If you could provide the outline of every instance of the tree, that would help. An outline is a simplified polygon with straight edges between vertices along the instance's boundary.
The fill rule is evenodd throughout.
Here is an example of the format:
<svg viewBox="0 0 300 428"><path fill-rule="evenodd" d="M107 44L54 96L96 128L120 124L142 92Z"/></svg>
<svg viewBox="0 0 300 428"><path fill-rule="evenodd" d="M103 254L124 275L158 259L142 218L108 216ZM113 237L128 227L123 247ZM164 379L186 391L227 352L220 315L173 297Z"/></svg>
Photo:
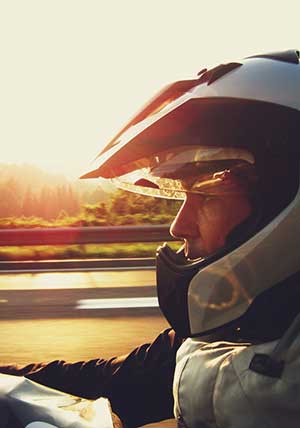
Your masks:
<svg viewBox="0 0 300 428"><path fill-rule="evenodd" d="M80 205L78 196L75 193L71 185L70 184L66 190L65 209L70 215L74 215L80 212Z"/></svg>
<svg viewBox="0 0 300 428"><path fill-rule="evenodd" d="M30 217L31 216L36 215L36 209L37 211L36 202L37 202L36 199L33 194L32 190L28 187L24 197L23 199L22 210L22 215L26 217Z"/></svg>
<svg viewBox="0 0 300 428"><path fill-rule="evenodd" d="M2 183L1 188L0 211L0 216L2 217L13 216L17 216L21 215L21 206L22 208L20 187L17 181L13 178L11 178Z"/></svg>

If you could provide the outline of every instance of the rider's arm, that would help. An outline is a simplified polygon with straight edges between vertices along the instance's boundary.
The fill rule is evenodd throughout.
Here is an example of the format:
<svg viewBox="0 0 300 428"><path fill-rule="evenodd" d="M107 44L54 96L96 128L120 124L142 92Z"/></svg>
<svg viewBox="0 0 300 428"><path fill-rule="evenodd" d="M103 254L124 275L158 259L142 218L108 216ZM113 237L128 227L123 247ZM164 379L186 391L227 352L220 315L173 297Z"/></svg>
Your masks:
<svg viewBox="0 0 300 428"><path fill-rule="evenodd" d="M109 398L114 412L119 415L123 422L132 427L173 417L173 405L172 386L176 352L181 343L181 339L176 336L172 330L166 330L159 335L153 343L143 345L135 349L131 353L124 356L107 360L97 359L85 362L67 363L63 361L54 361L48 364L32 364L25 367L5 366L0 367L0 372L25 376L39 383L76 395L94 399L101 396Z"/></svg>

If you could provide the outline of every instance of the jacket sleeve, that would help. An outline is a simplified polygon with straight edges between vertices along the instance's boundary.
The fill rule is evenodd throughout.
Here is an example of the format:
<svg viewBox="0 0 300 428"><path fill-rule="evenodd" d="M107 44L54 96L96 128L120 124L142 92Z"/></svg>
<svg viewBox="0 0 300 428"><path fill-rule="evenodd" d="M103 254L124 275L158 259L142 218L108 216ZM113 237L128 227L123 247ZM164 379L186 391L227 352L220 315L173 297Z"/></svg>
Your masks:
<svg viewBox="0 0 300 428"><path fill-rule="evenodd" d="M68 363L59 360L48 363L30 364L24 367L10 366L0 366L0 372L15 375L25 376L39 383L68 393L87 398L95 399L101 396L109 398L113 410L128 427L136 427L148 423L173 417L173 402L172 387L175 364L176 353L182 341L171 329L163 331L151 344L145 344L135 349L130 353L121 357L115 357L107 360L101 359L96 359L85 362Z"/></svg>

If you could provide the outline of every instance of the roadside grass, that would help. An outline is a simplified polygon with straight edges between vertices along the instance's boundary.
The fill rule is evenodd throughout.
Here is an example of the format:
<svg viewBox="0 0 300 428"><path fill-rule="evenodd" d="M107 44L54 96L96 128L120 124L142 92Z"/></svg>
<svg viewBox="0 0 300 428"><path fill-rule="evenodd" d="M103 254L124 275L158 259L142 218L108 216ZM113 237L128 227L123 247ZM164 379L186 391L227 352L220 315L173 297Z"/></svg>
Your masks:
<svg viewBox="0 0 300 428"><path fill-rule="evenodd" d="M138 213L134 214L118 215L112 212L104 218L98 217L93 213L89 214L83 213L75 217L69 216L61 217L51 221L36 217L6 217L0 218L0 229L33 228L48 228L71 227L107 226L111 226L151 224L170 224L174 218L174 215L167 213L154 215L145 213L144 214Z"/></svg>
<svg viewBox="0 0 300 428"><path fill-rule="evenodd" d="M9 247L0 247L0 261L23 261L28 260L36 261L40 260L71 259L83 259L116 258L154 257L155 257L156 249L161 244L156 242L154 243L139 243L117 244L95 244L59 246L27 246L17 247L13 246ZM177 242L171 242L167 244L174 250L178 250L183 243Z"/></svg>
<svg viewBox="0 0 300 428"><path fill-rule="evenodd" d="M139 195L119 192L108 206L102 203L98 204L85 204L79 214L73 216L62 210L57 218L50 220L34 216L13 216L0 218L0 229L15 229L52 228L71 227L75 230L79 227L141 225L150 224L171 224L181 202L175 201L153 200L147 196L143 198ZM137 243L93 244L82 244L49 246L0 246L0 260L4 261L15 260L40 260L101 258L154 257L159 243L151 243L135 242ZM170 243L172 248L178 248L180 244L174 242Z"/></svg>

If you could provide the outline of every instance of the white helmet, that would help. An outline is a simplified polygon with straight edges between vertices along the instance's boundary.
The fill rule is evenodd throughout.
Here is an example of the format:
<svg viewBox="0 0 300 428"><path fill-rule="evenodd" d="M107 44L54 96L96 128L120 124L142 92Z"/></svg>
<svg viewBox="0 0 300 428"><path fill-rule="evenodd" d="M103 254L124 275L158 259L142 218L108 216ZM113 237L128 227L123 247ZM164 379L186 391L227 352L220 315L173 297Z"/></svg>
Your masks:
<svg viewBox="0 0 300 428"><path fill-rule="evenodd" d="M227 245L215 254L204 259L188 260L180 253L175 253L166 244L159 249L157 255L157 277L158 295L161 308L166 317L175 330L184 337L200 335L228 324L250 311L253 301L267 290L295 278L300 271L300 192L299 179L300 157L300 74L299 51L292 50L284 52L253 56L240 61L218 66L210 70L203 69L196 79L176 82L163 90L140 111L102 151L96 159L97 167L82 178L103 177L112 179L119 187L137 192L161 197L182 199L186 192L212 193L222 191L222 184L215 173L230 170L246 183L251 193L256 208L254 215L230 234Z"/></svg>

